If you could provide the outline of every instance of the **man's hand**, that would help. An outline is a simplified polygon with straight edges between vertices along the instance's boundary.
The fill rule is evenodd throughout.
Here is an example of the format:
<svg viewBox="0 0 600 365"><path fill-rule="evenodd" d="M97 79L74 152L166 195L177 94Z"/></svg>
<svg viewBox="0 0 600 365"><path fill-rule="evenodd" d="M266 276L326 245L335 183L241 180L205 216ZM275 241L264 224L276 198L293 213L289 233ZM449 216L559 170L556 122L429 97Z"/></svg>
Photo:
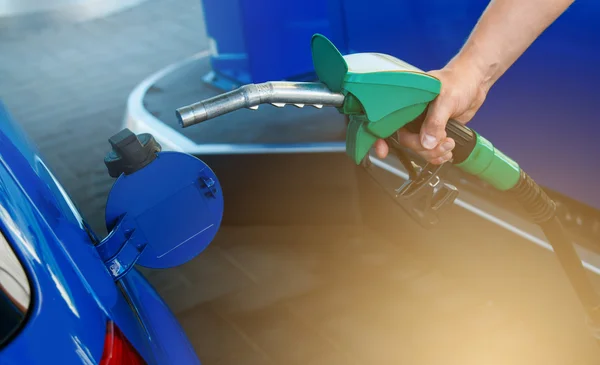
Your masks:
<svg viewBox="0 0 600 365"><path fill-rule="evenodd" d="M487 90L483 85L482 78L474 69L470 70L450 65L441 70L431 71L429 74L440 79L442 86L440 94L429 106L421 129L420 134L412 133L403 128L398 131L398 142L416 152L429 162L435 164L442 164L452 158L452 150L455 146L455 142L446 136L445 127L449 119L454 119L464 124L470 121L485 100ZM378 140L375 145L377 156L383 158L388 155L389 148L384 140Z"/></svg>
<svg viewBox="0 0 600 365"><path fill-rule="evenodd" d="M490 88L545 29L572 4L575 0L491 0L487 8L462 49L443 69L430 72L431 75L439 78L442 84L441 93L429 106L420 134L414 134L402 129L398 131L398 138L400 143L418 153L430 163L440 164L451 159L454 141L446 136L445 127L450 118L466 124L470 120L481 106ZM378 140L375 144L376 153L381 159L387 156L389 148L384 140Z"/></svg>

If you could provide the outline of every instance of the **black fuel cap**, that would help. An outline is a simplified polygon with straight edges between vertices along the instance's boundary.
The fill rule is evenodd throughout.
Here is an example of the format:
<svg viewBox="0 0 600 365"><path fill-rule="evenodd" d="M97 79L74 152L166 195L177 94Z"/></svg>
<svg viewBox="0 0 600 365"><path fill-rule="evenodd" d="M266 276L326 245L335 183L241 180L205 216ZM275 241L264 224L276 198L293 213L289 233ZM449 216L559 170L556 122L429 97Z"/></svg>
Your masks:
<svg viewBox="0 0 600 365"><path fill-rule="evenodd" d="M123 173L127 175L139 170L147 165L157 157L157 153L161 151L161 147L151 134L145 133L137 135L126 128L114 135L109 139L112 149L105 157L104 162L108 169L109 175L114 178L118 177Z"/></svg>

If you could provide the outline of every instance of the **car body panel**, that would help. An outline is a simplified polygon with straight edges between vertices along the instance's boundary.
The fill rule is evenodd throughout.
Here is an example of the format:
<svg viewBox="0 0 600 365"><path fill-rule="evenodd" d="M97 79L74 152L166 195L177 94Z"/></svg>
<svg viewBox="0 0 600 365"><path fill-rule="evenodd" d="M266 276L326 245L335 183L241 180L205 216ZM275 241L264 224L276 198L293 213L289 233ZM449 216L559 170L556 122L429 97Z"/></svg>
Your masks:
<svg viewBox="0 0 600 365"><path fill-rule="evenodd" d="M61 221L59 212L46 186L40 183L30 165L25 163L22 156L5 134L0 132L0 218L0 227L17 252L29 276L33 290L33 304L28 320L22 331L2 352L3 363L37 363L53 357L60 357L67 363L93 363L99 361L103 346L106 323L106 318L98 306L90 289L80 278L81 274L72 263L69 254L86 261L85 269L89 274L96 270L100 273L104 270L99 260L89 260L94 248L86 250L81 241L86 232L79 230L79 238L67 221ZM106 298L116 299L116 291L105 291ZM75 247L67 254L65 246L68 242ZM48 224L55 224L58 229L54 232Z"/></svg>
<svg viewBox="0 0 600 365"><path fill-rule="evenodd" d="M111 319L148 363L169 363L176 358L191 363L198 361L192 348L168 307L159 299L156 290L134 269L117 285L101 260L94 245L94 235L86 230L87 226L67 194L44 163L37 150L0 104L0 227L22 263L32 283L33 305L24 327L0 352L0 360L3 364L48 363L49 359L61 359L61 364L91 364L99 362L103 350L107 321Z"/></svg>
<svg viewBox="0 0 600 365"><path fill-rule="evenodd" d="M193 348L176 318L172 314L169 308L157 292L153 289L148 281L137 270L133 270L122 280L124 289L136 309L142 323L147 332L147 336L152 340L153 346L152 351L159 364L200 364L199 360Z"/></svg>

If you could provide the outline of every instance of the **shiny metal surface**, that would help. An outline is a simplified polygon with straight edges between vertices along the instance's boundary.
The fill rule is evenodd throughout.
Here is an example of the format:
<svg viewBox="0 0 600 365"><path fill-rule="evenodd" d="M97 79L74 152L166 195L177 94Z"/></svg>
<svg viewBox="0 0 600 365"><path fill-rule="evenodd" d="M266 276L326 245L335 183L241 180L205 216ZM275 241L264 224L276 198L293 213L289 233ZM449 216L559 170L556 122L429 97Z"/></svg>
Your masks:
<svg viewBox="0 0 600 365"><path fill-rule="evenodd" d="M340 107L344 100L344 95L340 93L332 93L323 83L301 82L286 82L280 81L246 85L234 90L194 104L177 109L176 114L181 126L186 127L244 108L257 109L259 105L268 103L281 108L288 103L300 108L308 105L319 108L326 106Z"/></svg>
<svg viewBox="0 0 600 365"><path fill-rule="evenodd" d="M198 144L163 122L145 108L143 101L144 96L153 85L170 74L191 63L210 56L210 52L204 51L166 67L149 76L136 87L128 97L127 107L122 128L127 128L138 133L149 133L153 134L164 150L185 152L193 155L254 154L308 153L345 153L345 142L307 142L292 144L283 143L277 144L270 144L252 143L240 144L224 143Z"/></svg>

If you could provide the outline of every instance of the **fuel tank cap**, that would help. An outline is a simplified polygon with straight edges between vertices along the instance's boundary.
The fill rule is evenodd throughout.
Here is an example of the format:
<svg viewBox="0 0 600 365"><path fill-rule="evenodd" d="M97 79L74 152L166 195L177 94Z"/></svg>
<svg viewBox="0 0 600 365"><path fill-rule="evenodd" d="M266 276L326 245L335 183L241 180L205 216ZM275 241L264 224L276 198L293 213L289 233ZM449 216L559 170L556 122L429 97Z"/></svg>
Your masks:
<svg viewBox="0 0 600 365"><path fill-rule="evenodd" d="M105 216L106 228L110 232L118 228L140 252L135 262L142 266L152 268L166 268L180 265L192 259L203 251L214 238L221 224L224 204L222 191L217 176L204 162L193 156L178 152L157 152L153 149L151 158L140 158L144 166L132 172L130 169L121 173L112 187L107 200ZM131 145L136 142L130 140Z"/></svg>

